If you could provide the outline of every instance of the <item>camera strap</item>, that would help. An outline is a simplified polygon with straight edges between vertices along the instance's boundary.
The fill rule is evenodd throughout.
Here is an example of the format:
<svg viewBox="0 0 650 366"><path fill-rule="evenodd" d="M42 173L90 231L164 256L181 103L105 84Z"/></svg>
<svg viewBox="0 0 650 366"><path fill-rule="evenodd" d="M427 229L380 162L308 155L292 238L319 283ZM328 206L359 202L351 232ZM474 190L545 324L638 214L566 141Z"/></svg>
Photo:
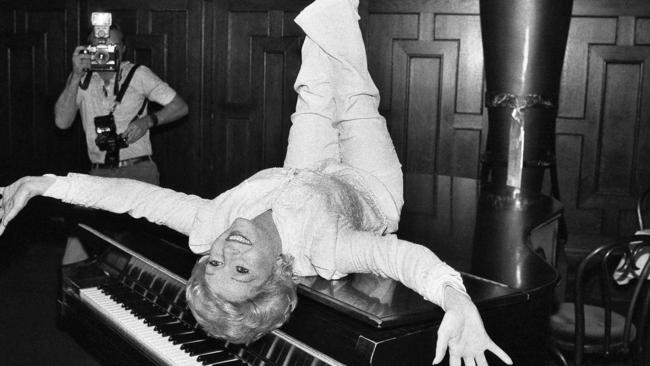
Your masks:
<svg viewBox="0 0 650 366"><path fill-rule="evenodd" d="M130 122L132 122L138 119L141 114L142 116L142 114L146 108L148 103L148 100L145 98L141 107L134 117L132 119Z"/></svg>
<svg viewBox="0 0 650 366"><path fill-rule="evenodd" d="M88 70L90 71L87 71L84 79L79 82L79 86L82 90L86 90L88 88L92 75L93 71L92 70Z"/></svg>
<svg viewBox="0 0 650 366"><path fill-rule="evenodd" d="M125 93L137 68L141 65L137 64L134 64L136 65L133 65L126 77L124 82L119 89L116 96L112 110L113 112L119 103L120 104ZM117 88L117 79L116 81L116 90Z"/></svg>

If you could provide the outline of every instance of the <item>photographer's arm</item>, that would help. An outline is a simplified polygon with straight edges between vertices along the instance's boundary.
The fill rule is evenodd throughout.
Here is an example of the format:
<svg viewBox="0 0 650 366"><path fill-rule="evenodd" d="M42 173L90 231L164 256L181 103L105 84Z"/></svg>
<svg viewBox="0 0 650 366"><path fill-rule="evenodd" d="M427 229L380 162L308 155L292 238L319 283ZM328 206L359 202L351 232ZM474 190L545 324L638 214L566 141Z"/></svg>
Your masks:
<svg viewBox="0 0 650 366"><path fill-rule="evenodd" d="M169 123L177 120L183 117L188 114L188 106L184 100L179 96L181 95L176 94L172 101L166 105L160 110L155 113L158 120L157 125L161 125ZM153 121L150 122L153 124Z"/></svg>
<svg viewBox="0 0 650 366"><path fill-rule="evenodd" d="M63 129L69 128L73 123L78 110L78 106L76 101L78 89L78 85L84 73L89 67L89 55L79 54L84 48L84 46L79 46L75 48L72 57L73 69L68 78L64 89L57 101L55 105L55 123L58 128Z"/></svg>
<svg viewBox="0 0 650 366"><path fill-rule="evenodd" d="M185 116L188 112L188 107L185 101L177 94L172 100L160 110L154 113L155 117L151 115L147 115L132 122L122 135L126 139L129 144L134 142L141 138L146 132L148 130L154 127L175 121ZM154 118L158 120L156 124Z"/></svg>

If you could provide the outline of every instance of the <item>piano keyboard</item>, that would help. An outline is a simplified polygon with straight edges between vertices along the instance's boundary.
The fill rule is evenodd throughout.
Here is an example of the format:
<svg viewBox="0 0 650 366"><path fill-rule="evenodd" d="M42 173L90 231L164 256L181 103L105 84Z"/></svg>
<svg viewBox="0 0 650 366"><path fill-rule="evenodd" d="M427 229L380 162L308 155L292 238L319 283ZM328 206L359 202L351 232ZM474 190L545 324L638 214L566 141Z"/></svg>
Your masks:
<svg viewBox="0 0 650 366"><path fill-rule="evenodd" d="M200 329L190 311L185 299L185 279L170 271L163 265L135 252L94 229L81 225L91 236L84 238L90 241L101 239L100 245L111 244L97 260L80 262L63 268L62 314L74 322L79 321L91 327L94 321L108 326L112 331L108 337L116 337L128 341L126 347L113 350L127 362L135 360L149 364L162 365L279 366L344 366L340 362L280 330L275 330L251 344L239 345L210 337ZM155 241L153 253L158 253L167 247ZM187 261L188 268L178 270L186 273L194 261ZM144 238L137 245L147 245L150 239ZM181 252L161 258L176 258Z"/></svg>
<svg viewBox="0 0 650 366"><path fill-rule="evenodd" d="M154 326L146 324L144 320L134 315L132 311L128 310L120 303L116 301L97 287L80 289L80 296L83 302L93 309L109 319L118 331L130 338L145 349L146 353L156 355L157 359L167 365L214 365L233 366L246 365L240 359L224 350L212 349L202 354L192 355L178 344L174 344L169 338L156 331ZM221 358L213 363L208 361L212 358ZM208 359L207 364L198 359ZM195 339L196 343L202 340Z"/></svg>
<svg viewBox="0 0 650 366"><path fill-rule="evenodd" d="M341 366L339 362L309 347L279 331L275 331L258 341L246 347L230 344L207 336L202 331L197 330L168 313L163 309L151 302L145 301L138 295L121 285L106 285L99 287L79 289L79 297L82 302L96 313L101 315L118 333L127 338L157 363L165 365L202 365L241 366L245 365L266 366L280 365L285 366L315 366L330 365Z"/></svg>

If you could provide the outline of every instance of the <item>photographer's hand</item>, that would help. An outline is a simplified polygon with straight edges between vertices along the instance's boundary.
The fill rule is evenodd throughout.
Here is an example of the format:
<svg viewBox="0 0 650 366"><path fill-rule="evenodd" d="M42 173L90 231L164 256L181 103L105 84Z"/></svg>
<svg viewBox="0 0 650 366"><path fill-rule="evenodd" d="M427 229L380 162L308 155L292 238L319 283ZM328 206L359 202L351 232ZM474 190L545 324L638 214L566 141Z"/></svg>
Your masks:
<svg viewBox="0 0 650 366"><path fill-rule="evenodd" d="M91 65L90 55L82 52L86 47L84 46L77 46L74 51L72 57L73 70L73 74L80 76L85 72L89 70Z"/></svg>
<svg viewBox="0 0 650 366"><path fill-rule="evenodd" d="M4 232L7 225L26 205L31 198L45 193L54 182L56 178L47 176L40 176L38 177L23 177L7 187L0 187L0 195L2 196L0 200L0 236Z"/></svg>
<svg viewBox="0 0 650 366"><path fill-rule="evenodd" d="M149 116L145 116L130 123L126 130L121 134L128 144L132 144L141 138L148 131L151 126L151 119Z"/></svg>

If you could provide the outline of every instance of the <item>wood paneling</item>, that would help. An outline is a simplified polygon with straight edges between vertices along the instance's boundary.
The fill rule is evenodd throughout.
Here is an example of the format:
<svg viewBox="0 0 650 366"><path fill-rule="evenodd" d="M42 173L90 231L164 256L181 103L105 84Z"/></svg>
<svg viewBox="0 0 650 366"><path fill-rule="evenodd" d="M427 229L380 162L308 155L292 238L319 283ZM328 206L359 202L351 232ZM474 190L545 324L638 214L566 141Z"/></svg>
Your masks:
<svg viewBox="0 0 650 366"><path fill-rule="evenodd" d="M211 126L208 134L217 144L208 148L209 154L222 157L212 162L210 175L206 176L203 182L205 193L215 194L234 185L263 168L282 165L285 153L291 114L295 108L296 95L292 88L300 66L300 50L303 34L291 19L309 2L283 1L249 2L232 1L216 3L212 9L213 21L212 58L207 60L207 68L213 79Z"/></svg>
<svg viewBox="0 0 650 366"><path fill-rule="evenodd" d="M90 11L111 10L129 37L130 58L149 66L179 92L191 107L189 117L155 131L152 139L164 186L213 197L259 169L282 164L290 121L296 98L292 85L299 68L302 32L292 20L310 0L166 0L162 1L90 0L31 1L28 6L16 0L0 3L0 86L3 92L0 98L0 170L17 176L19 170L50 171L83 170L87 159L78 122L70 133L57 131L53 126L52 108L70 70L70 53L88 31ZM461 218L468 208L454 202L454 196L434 174L446 174L458 179L477 178L487 132L483 62L478 0L362 0L359 6L370 71L381 93L380 111L385 117L404 168L406 200L402 233L433 242L441 233L427 226L439 210L452 210L450 217ZM628 233L633 229L632 211L635 195L650 184L650 141L648 60L650 43L650 3L644 0L575 0L562 78L557 124L557 155L561 197L565 207L569 233L605 235Z"/></svg>
<svg viewBox="0 0 650 366"><path fill-rule="evenodd" d="M565 205L569 232L577 234L616 235L634 230L631 212L634 199L640 190L650 184L648 175L650 154L647 131L650 125L644 100L648 99L645 45L650 41L650 4L642 1L621 2L576 0L562 76L557 127L557 153L561 198ZM369 45L370 70L382 92L382 112L386 115L405 170L406 201L404 217L419 217L419 226L428 226L422 215L434 215L441 203L429 199L431 191L440 190L426 175L434 173L473 178L478 177L479 164L487 135L487 117L483 106L484 82L482 48L477 1L447 2L446 1L368 1L366 37ZM446 42L450 45L447 53L437 49L434 53L413 47L431 42ZM430 62L431 54L437 54L442 64L453 58L450 68L445 69ZM434 228L419 236L433 236ZM418 154L416 159L408 158L412 150ZM403 45L412 47L407 53ZM387 72L389 62L393 71ZM422 123L424 115L430 116Z"/></svg>
<svg viewBox="0 0 650 366"><path fill-rule="evenodd" d="M65 70L70 58L67 46L73 37L67 22L76 19L74 4L61 2L54 4L44 1L35 1L28 4L0 4L0 87L2 91L0 101L0 176L5 183L23 174L36 174L46 170L53 172L64 170L66 165L63 161L74 158L81 150L74 148L80 136L78 131L65 134L58 132L54 126L52 108L67 74Z"/></svg>

